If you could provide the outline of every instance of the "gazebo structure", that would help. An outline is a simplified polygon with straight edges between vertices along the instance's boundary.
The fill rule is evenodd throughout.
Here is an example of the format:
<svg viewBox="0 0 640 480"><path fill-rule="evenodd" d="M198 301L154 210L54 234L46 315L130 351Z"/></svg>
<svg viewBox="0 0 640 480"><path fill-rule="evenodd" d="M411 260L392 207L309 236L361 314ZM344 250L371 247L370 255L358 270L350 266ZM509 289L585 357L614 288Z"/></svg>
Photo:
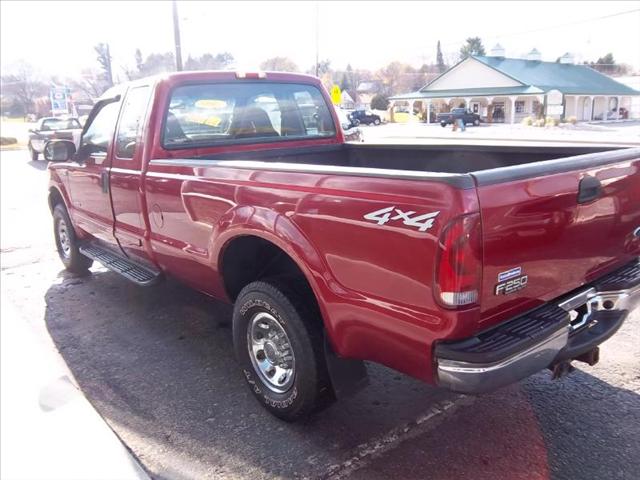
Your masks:
<svg viewBox="0 0 640 480"><path fill-rule="evenodd" d="M529 116L550 116L556 118L574 117L578 121L607 121L621 119L629 115L633 97L640 96L639 92L585 65L575 65L571 54L566 54L556 62L545 62L540 60L540 53L534 48L525 59L505 58L503 50L498 44L490 56L470 56L458 63L416 92L389 97L394 106L409 107L409 111L430 112L448 111L452 108L463 106L480 115L484 121L492 123L516 123ZM640 112L632 112L637 116Z"/></svg>

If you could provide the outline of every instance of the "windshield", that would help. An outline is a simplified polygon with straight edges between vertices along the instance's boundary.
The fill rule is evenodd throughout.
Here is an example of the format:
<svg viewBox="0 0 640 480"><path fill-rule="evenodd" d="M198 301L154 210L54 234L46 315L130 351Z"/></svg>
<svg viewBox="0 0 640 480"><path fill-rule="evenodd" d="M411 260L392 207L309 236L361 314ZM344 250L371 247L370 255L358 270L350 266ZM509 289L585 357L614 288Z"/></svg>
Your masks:
<svg viewBox="0 0 640 480"><path fill-rule="evenodd" d="M56 130L77 129L82 129L77 119L47 119L42 121L42 130Z"/></svg>

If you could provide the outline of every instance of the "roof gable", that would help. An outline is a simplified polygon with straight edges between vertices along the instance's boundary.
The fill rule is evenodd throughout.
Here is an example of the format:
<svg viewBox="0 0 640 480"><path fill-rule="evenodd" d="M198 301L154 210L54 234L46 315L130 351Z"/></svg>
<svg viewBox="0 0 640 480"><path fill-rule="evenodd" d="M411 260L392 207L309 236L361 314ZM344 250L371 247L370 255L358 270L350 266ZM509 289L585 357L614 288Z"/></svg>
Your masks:
<svg viewBox="0 0 640 480"><path fill-rule="evenodd" d="M476 56L476 60L496 70L517 80L526 85L535 86L545 91L556 89L566 94L605 94L636 95L640 93L585 65L578 65L498 57Z"/></svg>
<svg viewBox="0 0 640 480"><path fill-rule="evenodd" d="M477 60L473 57L468 57L457 64L433 80L420 90L422 92L438 90L451 90L455 89L509 87L523 86L522 82L499 70L491 66Z"/></svg>

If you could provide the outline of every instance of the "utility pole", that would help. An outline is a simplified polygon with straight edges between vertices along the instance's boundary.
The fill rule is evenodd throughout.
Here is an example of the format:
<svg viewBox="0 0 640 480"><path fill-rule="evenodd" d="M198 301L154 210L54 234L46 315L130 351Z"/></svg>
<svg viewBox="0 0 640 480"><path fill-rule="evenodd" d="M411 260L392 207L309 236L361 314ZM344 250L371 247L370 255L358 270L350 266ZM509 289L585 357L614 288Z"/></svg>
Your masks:
<svg viewBox="0 0 640 480"><path fill-rule="evenodd" d="M177 4L176 0L172 0L173 17L174 31L175 51L176 63L176 71L182 71L183 69L181 47L180 33L178 13L177 8Z"/></svg>
<svg viewBox="0 0 640 480"><path fill-rule="evenodd" d="M315 76L318 77L319 71L319 4L316 0L315 7L315 17L316 23L315 21L316 46L316 50L315 55L316 53L315 70Z"/></svg>
<svg viewBox="0 0 640 480"><path fill-rule="evenodd" d="M112 58L111 58L109 45L107 42L105 45L105 69L106 79L110 87L113 86L112 62Z"/></svg>

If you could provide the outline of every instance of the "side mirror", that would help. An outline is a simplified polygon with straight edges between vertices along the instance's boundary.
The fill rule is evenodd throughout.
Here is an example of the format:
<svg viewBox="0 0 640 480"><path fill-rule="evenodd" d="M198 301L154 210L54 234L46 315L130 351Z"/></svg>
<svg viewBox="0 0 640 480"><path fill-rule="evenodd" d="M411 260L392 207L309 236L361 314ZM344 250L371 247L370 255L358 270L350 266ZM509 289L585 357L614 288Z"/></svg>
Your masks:
<svg viewBox="0 0 640 480"><path fill-rule="evenodd" d="M32 128L33 129L29 129L28 132L33 134L37 134L38 132L37 130Z"/></svg>
<svg viewBox="0 0 640 480"><path fill-rule="evenodd" d="M64 162L72 159L76 152L75 144L71 141L65 140L52 140L47 142L44 148L44 154L45 160L55 162Z"/></svg>

